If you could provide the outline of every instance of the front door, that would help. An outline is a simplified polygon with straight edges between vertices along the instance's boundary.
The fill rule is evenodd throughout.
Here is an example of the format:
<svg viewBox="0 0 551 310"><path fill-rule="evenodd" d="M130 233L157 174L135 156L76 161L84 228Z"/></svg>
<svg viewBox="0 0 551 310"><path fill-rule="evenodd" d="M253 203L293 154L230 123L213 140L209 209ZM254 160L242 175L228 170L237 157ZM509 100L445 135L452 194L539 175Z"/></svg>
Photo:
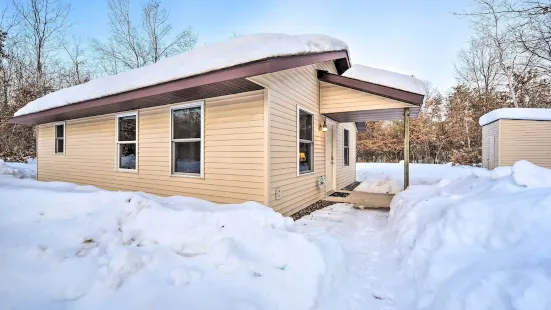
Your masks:
<svg viewBox="0 0 551 310"><path fill-rule="evenodd" d="M326 175L326 190L327 192L335 190L335 176L334 178L335 170L335 152L334 148L335 144L334 139L335 130L334 129L335 125L333 124L327 123L327 127L328 129L326 133Z"/></svg>

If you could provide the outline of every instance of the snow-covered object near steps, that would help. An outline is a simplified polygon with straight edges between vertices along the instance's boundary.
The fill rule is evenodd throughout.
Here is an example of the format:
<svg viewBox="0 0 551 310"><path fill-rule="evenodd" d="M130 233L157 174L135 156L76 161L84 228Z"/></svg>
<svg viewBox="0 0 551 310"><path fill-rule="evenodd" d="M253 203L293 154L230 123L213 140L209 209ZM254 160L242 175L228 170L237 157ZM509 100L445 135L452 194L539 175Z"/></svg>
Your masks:
<svg viewBox="0 0 551 310"><path fill-rule="evenodd" d="M329 36L316 34L308 35L262 34L234 38L229 40L202 46L178 55L160 60L158 63L109 76L101 77L86 83L59 90L37 99L17 111L14 116L20 116L88 100L95 99L128 91L205 73L251 62L270 58L306 54L348 50L347 45L342 41Z"/></svg>
<svg viewBox="0 0 551 310"><path fill-rule="evenodd" d="M453 180L442 180L436 186L418 185L400 193L393 199L387 228L392 249L401 262L401 268L411 281L416 293L410 309L515 309L520 310L551 309L551 244L548 240L551 233L551 170L535 166L525 161L519 161L511 167L502 167L489 174L476 173Z"/></svg>
<svg viewBox="0 0 551 310"><path fill-rule="evenodd" d="M59 182L43 182L0 175L0 231L4 237L0 239L0 272L2 279L0 286L1 309L282 309L314 309L322 296L329 294L336 267L344 265L334 253L340 252L338 244L326 243L322 246L294 230L292 220L282 216L271 209L252 202L236 205L219 205L198 199L181 197L163 198L142 193L104 191L93 187ZM328 264L326 256L333 257Z"/></svg>
<svg viewBox="0 0 551 310"><path fill-rule="evenodd" d="M390 71L370 67L356 64L342 74L342 76L371 83L398 89L422 95L426 95L426 87L424 82L412 76L402 74Z"/></svg>
<svg viewBox="0 0 551 310"><path fill-rule="evenodd" d="M479 121L480 127L485 125L501 119L520 120L530 120L551 121L551 109L539 108L504 108L500 109L497 109L489 112L480 117Z"/></svg>

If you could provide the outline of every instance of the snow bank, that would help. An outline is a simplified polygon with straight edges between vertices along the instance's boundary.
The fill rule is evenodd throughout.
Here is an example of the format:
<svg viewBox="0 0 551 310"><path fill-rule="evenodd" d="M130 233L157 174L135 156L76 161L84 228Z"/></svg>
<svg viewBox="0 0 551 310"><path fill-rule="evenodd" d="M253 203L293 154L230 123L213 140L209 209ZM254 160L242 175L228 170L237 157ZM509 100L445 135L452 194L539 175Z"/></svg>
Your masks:
<svg viewBox="0 0 551 310"><path fill-rule="evenodd" d="M434 186L418 186L397 195L392 202L388 225L390 239L396 255L400 260L402 270L411 280L416 291L415 309L551 309L551 303L551 245L548 241L551 229L551 171L520 160L512 167L501 168L489 174L474 174L455 179L444 179Z"/></svg>
<svg viewBox="0 0 551 310"><path fill-rule="evenodd" d="M551 109L539 108L503 108L501 109L497 109L489 112L480 117L479 122L480 125L483 126L490 123L500 119L525 120L544 120L551 121Z"/></svg>
<svg viewBox="0 0 551 310"><path fill-rule="evenodd" d="M357 180L362 183L354 190L375 193L397 193L403 190L403 163L357 163ZM453 166L450 164L410 164L410 185L425 185L436 184L443 179L454 179L465 176L472 175L473 173L488 174L486 169L467 166Z"/></svg>
<svg viewBox="0 0 551 310"><path fill-rule="evenodd" d="M60 182L42 182L18 179L11 176L0 176L0 235L0 272L2 279L0 286L1 308L16 309L163 309L174 308L197 309L313 309L320 297L326 295L340 261L324 261L324 253L339 252L338 246L327 241L322 245L294 231L291 219L283 217L271 209L252 202L236 205L218 205L197 199L180 197L162 198L142 193L112 192Z"/></svg>
<svg viewBox="0 0 551 310"><path fill-rule="evenodd" d="M412 76L370 67L362 65L354 65L341 75L343 76L354 79L368 82L380 85L402 90L418 94L425 95L426 93L426 87L424 82Z"/></svg>
<svg viewBox="0 0 551 310"><path fill-rule="evenodd" d="M35 159L30 159L25 163L7 163L0 159L0 175L10 175L14 176L18 178L36 178L37 164Z"/></svg>
<svg viewBox="0 0 551 310"><path fill-rule="evenodd" d="M28 104L16 112L15 117L93 99L167 82L229 67L269 58L314 53L348 50L347 44L330 36L322 35L257 34L233 39L196 48L187 52L162 60L155 64L110 76L102 77L83 84L67 88L51 93Z"/></svg>

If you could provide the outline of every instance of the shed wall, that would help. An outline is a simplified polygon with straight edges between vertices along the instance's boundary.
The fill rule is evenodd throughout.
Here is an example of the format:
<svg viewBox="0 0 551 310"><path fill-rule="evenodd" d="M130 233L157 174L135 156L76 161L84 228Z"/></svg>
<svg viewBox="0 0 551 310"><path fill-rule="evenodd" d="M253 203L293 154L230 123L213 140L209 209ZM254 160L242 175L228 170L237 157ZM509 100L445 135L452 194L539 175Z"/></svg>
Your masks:
<svg viewBox="0 0 551 310"><path fill-rule="evenodd" d="M482 127L482 138L483 142L482 153L482 167L489 169L493 169L499 165L499 121L495 121Z"/></svg>
<svg viewBox="0 0 551 310"><path fill-rule="evenodd" d="M44 181L65 181L80 184L87 184L110 190L142 191L160 195L180 195L200 198L219 203L239 203L252 200L265 204L265 184L264 119L264 90L204 100L205 102L204 153L204 179L170 175L170 105L161 106L138 110L138 173L116 171L116 151L115 142L116 114L66 121L66 150L64 155L54 153L54 124L46 124L38 126L37 150L38 154L38 179Z"/></svg>
<svg viewBox="0 0 551 310"><path fill-rule="evenodd" d="M494 123L499 122L500 157L499 166L508 166L512 165L519 160L527 160L539 166L551 168L551 121L514 120L500 120Z"/></svg>

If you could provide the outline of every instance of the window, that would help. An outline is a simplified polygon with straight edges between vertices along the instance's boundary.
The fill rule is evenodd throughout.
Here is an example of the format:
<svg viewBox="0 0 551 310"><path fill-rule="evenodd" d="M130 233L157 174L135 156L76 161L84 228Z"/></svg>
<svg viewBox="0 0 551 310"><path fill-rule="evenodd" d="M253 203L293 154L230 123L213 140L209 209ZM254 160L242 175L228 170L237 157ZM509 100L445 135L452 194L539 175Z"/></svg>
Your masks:
<svg viewBox="0 0 551 310"><path fill-rule="evenodd" d="M60 123L55 125L55 153L58 154L64 154L65 146L65 123Z"/></svg>
<svg viewBox="0 0 551 310"><path fill-rule="evenodd" d="M203 170L202 166L203 158L203 103L199 102L171 108L171 152L172 156L171 165L171 170L172 174L177 174L195 176L203 176Z"/></svg>
<svg viewBox="0 0 551 310"><path fill-rule="evenodd" d="M349 159L350 155L349 150L349 130L345 129L344 130L343 138L344 140L344 166L349 166Z"/></svg>
<svg viewBox="0 0 551 310"><path fill-rule="evenodd" d="M299 108L298 111L298 156L298 173L303 174L313 172L313 151L314 149L313 114Z"/></svg>
<svg viewBox="0 0 551 310"><path fill-rule="evenodd" d="M128 113L130 114L118 115L117 118L117 162L118 160L117 168L120 170L136 170L137 162L137 113Z"/></svg>

